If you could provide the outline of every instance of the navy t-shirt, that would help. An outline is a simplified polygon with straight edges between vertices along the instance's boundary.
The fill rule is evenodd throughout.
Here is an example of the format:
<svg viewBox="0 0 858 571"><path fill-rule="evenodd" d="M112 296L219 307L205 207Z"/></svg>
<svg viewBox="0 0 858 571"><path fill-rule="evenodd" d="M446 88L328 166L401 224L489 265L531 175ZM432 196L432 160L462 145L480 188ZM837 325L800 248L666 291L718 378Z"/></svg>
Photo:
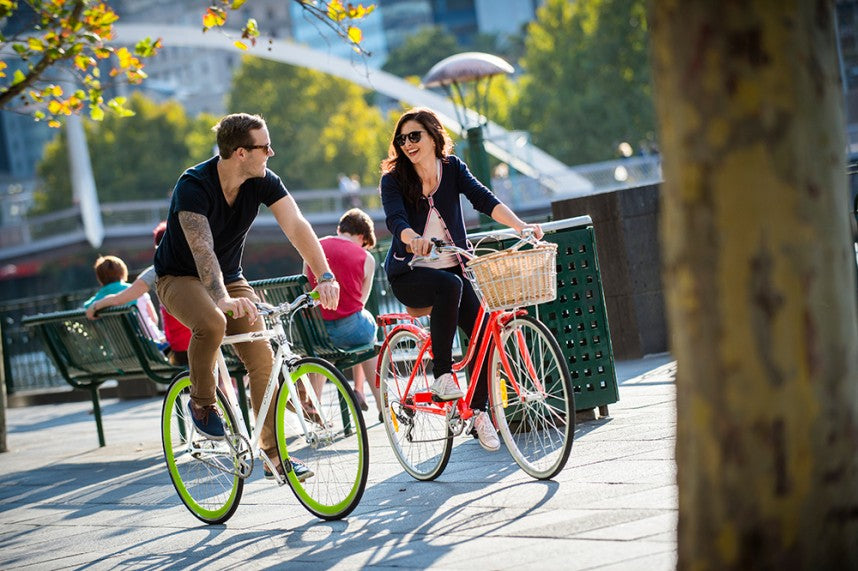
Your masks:
<svg viewBox="0 0 858 571"><path fill-rule="evenodd" d="M234 204L229 206L223 194L217 170L219 158L216 156L185 171L179 179L174 189L168 215L166 231L155 253L154 264L158 276L199 276L193 256L178 219L178 213L183 211L201 214L209 220L214 244L214 252L219 262L225 285L243 278L241 262L246 236L258 213L260 204L270 206L288 194L282 180L270 170L266 169L266 176L247 179L241 186Z"/></svg>

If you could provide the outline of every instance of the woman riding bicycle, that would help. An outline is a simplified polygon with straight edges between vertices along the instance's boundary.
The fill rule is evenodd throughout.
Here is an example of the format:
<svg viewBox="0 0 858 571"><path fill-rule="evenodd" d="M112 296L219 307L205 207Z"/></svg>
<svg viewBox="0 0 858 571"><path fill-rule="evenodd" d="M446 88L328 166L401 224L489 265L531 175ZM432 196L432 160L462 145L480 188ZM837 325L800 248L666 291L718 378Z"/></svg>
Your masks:
<svg viewBox="0 0 858 571"><path fill-rule="evenodd" d="M392 243L384 265L394 296L407 307L420 308L431 307L430 325L433 353L433 383L429 389L436 399L443 401L455 400L464 396L452 372L452 348L457 325L470 334L476 320L480 303L469 281L462 276L462 261L454 254L441 255L439 260L411 262L414 255L427 256L432 248L431 238L436 238L463 248L469 248L459 196L464 195L478 211L490 216L494 220L519 232L530 227L538 239L542 237L542 228L522 221L487 188L473 176L464 162L452 153L452 142L435 113L427 108L414 108L404 113L398 121L386 159L382 163L381 193L387 226L392 235ZM490 417L486 413L488 401L487 370L483 367L470 406L476 411L474 424L481 446L490 451L499 450L500 443Z"/></svg>

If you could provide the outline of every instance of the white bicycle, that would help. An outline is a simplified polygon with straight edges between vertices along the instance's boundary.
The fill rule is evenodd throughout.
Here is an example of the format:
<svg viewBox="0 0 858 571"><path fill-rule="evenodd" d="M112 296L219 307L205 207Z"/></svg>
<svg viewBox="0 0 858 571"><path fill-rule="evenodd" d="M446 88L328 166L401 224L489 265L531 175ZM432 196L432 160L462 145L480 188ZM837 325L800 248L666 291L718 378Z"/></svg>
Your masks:
<svg viewBox="0 0 858 571"><path fill-rule="evenodd" d="M177 375L169 387L163 404L161 425L163 449L170 477L181 500L194 516L209 524L223 523L233 515L241 499L245 479L252 473L255 459L260 458L280 485L288 483L300 503L318 517L328 520L344 518L358 505L365 488L368 474L369 450L365 424L353 393L346 380L335 367L323 359L299 356L292 352L281 315L291 324L295 312L316 303L319 294L312 292L298 297L294 302L274 306L259 304L260 313L267 322L263 331L226 336L221 346L268 339L276 345L275 362L259 410L259 418L265 418L272 401L275 407L277 444L285 478L276 469L277 458L269 458L259 446L261 423L249 434L240 409L222 350L218 355L215 374L218 380L217 404L223 416L226 434L224 439L212 440L195 430L188 408L192 383L187 372ZM300 482L293 467L292 457L304 463L313 475ZM310 374L320 375L325 381L320 396L312 389Z"/></svg>

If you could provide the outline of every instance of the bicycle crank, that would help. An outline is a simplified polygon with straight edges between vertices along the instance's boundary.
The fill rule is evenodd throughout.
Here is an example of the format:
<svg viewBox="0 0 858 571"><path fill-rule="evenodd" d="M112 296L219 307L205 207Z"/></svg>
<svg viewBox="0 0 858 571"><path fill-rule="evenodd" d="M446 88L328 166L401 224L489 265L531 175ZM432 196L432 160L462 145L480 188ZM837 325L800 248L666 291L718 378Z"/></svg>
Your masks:
<svg viewBox="0 0 858 571"><path fill-rule="evenodd" d="M253 460L248 439L240 434L229 434L224 440L220 441L205 439L191 443L190 454L193 458L211 467L223 472L245 479L250 475L253 465ZM227 462L222 460L228 458ZM222 446L225 442L226 447Z"/></svg>

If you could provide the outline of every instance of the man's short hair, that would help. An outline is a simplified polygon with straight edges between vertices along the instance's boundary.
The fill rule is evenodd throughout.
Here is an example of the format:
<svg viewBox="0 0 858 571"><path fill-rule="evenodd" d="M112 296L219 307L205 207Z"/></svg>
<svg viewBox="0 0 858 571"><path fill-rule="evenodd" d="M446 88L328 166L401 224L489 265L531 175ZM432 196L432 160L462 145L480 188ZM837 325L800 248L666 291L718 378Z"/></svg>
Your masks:
<svg viewBox="0 0 858 571"><path fill-rule="evenodd" d="M363 247L370 248L376 246L376 238L374 232L374 223L368 214L357 208L352 208L343 214L338 223L338 230L341 232L363 237Z"/></svg>
<svg viewBox="0 0 858 571"><path fill-rule="evenodd" d="M128 273L126 265L121 259L115 256L110 255L99 257L95 262L94 267L97 279L102 286L119 281L126 281L128 277Z"/></svg>
<svg viewBox="0 0 858 571"><path fill-rule="evenodd" d="M216 134L216 139L220 158L229 159L235 150L241 147L252 146L254 142L249 131L260 129L266 126L265 120L261 116L244 113L235 113L223 117L212 129Z"/></svg>

